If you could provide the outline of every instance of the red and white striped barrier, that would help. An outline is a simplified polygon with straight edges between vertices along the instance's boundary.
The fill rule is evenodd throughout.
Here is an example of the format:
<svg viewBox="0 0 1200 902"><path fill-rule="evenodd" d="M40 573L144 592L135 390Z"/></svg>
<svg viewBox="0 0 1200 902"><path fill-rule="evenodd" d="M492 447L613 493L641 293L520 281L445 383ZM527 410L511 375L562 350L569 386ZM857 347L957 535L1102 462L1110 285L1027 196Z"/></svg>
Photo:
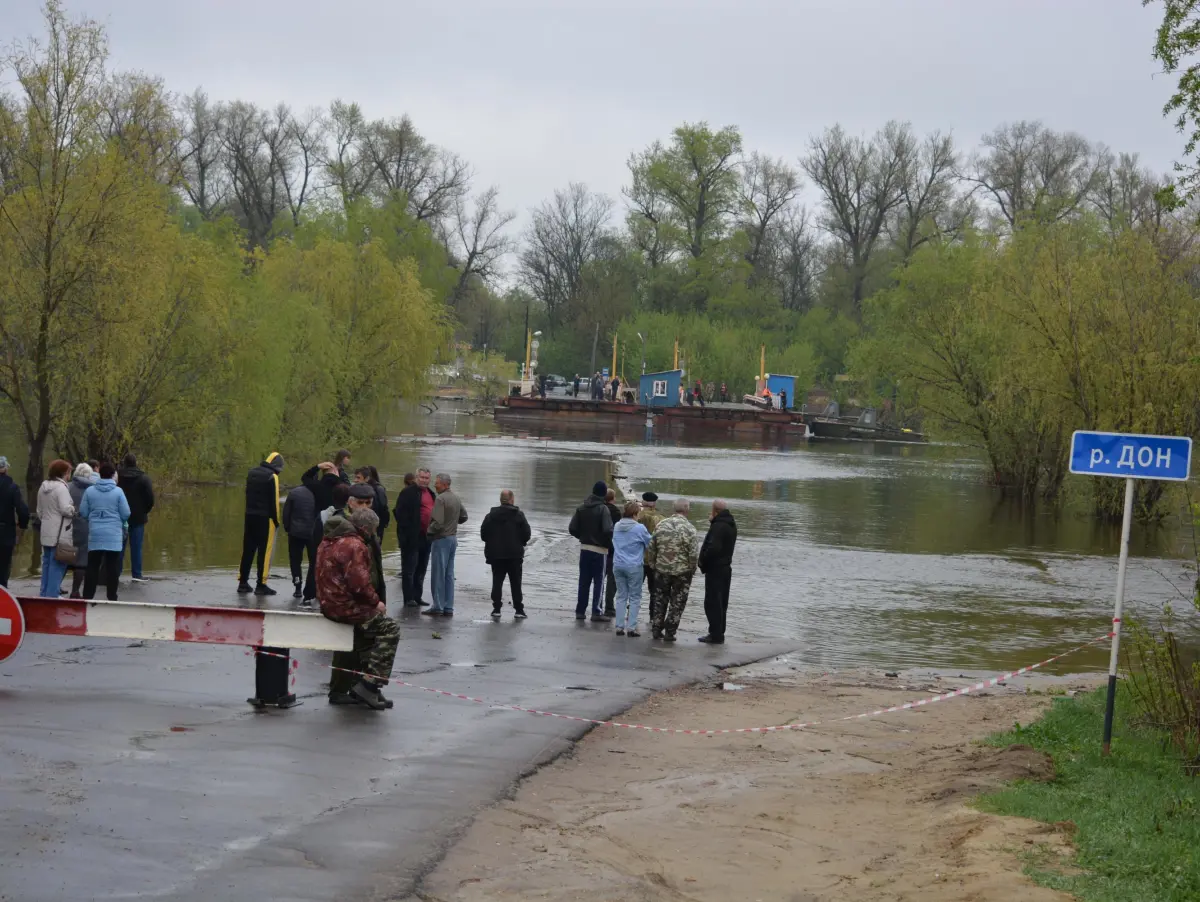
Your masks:
<svg viewBox="0 0 1200 902"><path fill-rule="evenodd" d="M30 633L77 636L100 637L346 651L353 650L353 627L334 622L317 613L99 600L81 600L17 597L24 612L26 631Z"/></svg>
<svg viewBox="0 0 1200 902"><path fill-rule="evenodd" d="M1036 670L1110 638L1112 634L1108 633L1046 660L940 695L873 711L822 721L817 720L772 726L708 730L658 727L641 724L599 720L518 706L491 702L487 700L441 689L423 686L392 678L389 683L486 706L492 709L513 711L592 725L631 729L667 734L712 736L717 735L779 732L804 729L822 724L852 721L922 707L991 687L1016 676ZM370 674L324 664L331 670L340 670L357 676L375 679ZM284 656L260 650L259 656L280 657Z"/></svg>

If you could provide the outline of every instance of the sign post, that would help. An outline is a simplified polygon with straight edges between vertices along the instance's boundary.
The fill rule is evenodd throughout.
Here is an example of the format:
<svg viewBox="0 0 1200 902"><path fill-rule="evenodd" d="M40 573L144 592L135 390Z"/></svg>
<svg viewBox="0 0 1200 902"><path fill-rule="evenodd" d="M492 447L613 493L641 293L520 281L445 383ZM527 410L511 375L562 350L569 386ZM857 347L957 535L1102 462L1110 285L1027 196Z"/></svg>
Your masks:
<svg viewBox="0 0 1200 902"><path fill-rule="evenodd" d="M1069 470L1073 474L1125 478L1125 491L1115 604L1111 632L1112 636L1102 750L1104 757L1110 754L1126 576L1135 485L1135 479L1171 481L1185 481L1189 478L1192 443L1191 438L1082 431L1076 431L1072 438Z"/></svg>

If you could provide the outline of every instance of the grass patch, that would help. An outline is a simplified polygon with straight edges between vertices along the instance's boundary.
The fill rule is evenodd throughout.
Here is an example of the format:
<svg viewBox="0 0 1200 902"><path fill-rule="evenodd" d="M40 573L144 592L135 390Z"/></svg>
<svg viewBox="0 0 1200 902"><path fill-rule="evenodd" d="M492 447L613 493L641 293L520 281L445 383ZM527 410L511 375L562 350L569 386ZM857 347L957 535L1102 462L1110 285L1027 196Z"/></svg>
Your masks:
<svg viewBox="0 0 1200 902"><path fill-rule="evenodd" d="M1026 870L1038 883L1076 895L1087 902L1193 902L1200 899L1200 783L1184 774L1181 763L1164 733L1132 727L1127 691L1120 688L1111 757L1103 760L1100 751L1104 704L1104 689L1069 699L1058 699L1038 722L990 737L987 742L998 747L1020 742L1051 754L1057 769L1057 779L1048 783L1019 782L977 800L981 810L1051 823L1071 821L1079 828L1073 839L1077 852L1071 873L1063 873L1032 862Z"/></svg>

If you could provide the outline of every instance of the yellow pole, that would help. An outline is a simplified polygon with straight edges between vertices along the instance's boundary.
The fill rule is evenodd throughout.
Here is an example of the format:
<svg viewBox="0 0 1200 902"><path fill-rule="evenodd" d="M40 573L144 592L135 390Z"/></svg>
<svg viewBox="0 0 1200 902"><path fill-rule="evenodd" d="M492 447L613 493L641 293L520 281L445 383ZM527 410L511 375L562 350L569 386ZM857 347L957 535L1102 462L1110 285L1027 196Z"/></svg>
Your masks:
<svg viewBox="0 0 1200 902"><path fill-rule="evenodd" d="M677 370L679 367L679 345L678 338L676 338L674 343L674 347L673 370Z"/></svg>
<svg viewBox="0 0 1200 902"><path fill-rule="evenodd" d="M760 360L760 392L765 383L765 344L761 345Z"/></svg>
<svg viewBox="0 0 1200 902"><path fill-rule="evenodd" d="M524 372L523 370L522 378L528 380L530 373L531 351L532 331L527 329L527 345Z"/></svg>
<svg viewBox="0 0 1200 902"><path fill-rule="evenodd" d="M617 376L617 357L618 337L616 333L614 333L613 345L612 362L610 373L610 379Z"/></svg>

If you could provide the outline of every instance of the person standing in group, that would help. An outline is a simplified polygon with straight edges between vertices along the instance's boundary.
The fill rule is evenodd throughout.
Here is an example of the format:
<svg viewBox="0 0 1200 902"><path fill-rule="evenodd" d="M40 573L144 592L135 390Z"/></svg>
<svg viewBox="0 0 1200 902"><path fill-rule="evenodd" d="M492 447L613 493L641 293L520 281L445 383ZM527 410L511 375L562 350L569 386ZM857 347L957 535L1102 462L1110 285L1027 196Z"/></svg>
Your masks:
<svg viewBox="0 0 1200 902"><path fill-rule="evenodd" d="M18 485L8 474L9 465L7 457L0 455L0 587L7 587L11 571L11 561L16 548L19 544L24 531L29 527L30 511L24 500Z"/></svg>
<svg viewBox="0 0 1200 902"><path fill-rule="evenodd" d="M324 538L318 550L317 589L322 614L330 620L353 625L355 653L360 663L357 667L367 674L350 686L348 693L334 690L331 682L330 703L345 704L348 695L375 710L385 710L392 705L380 691L390 678L399 639L399 626L386 615L386 606L377 593L372 573L372 557L368 543L374 536L378 527L378 517L368 508L350 510L345 518L337 517L331 533ZM340 667L339 658L335 657L334 666Z"/></svg>
<svg viewBox="0 0 1200 902"><path fill-rule="evenodd" d="M781 390L780 395L780 409L785 411L789 409L788 398L786 390Z"/></svg>
<svg viewBox="0 0 1200 902"><path fill-rule="evenodd" d="M621 382L619 377L614 374L614 375L611 381L611 401L617 401Z"/></svg>
<svg viewBox="0 0 1200 902"><path fill-rule="evenodd" d="M515 504L515 497L513 491L505 488L500 494L500 504L489 511L481 524L480 535L484 543L485 560L491 567L493 577L491 599L493 604L492 617L499 617L502 612L502 593L504 581L508 577L515 618L526 618L522 589L522 573L524 550L531 537L531 529L523 512Z"/></svg>
<svg viewBox="0 0 1200 902"><path fill-rule="evenodd" d="M302 484L293 488L289 493L282 509L282 526L288 537L289 563L294 589L293 597L310 601L315 598L315 576L316 554L319 544L318 535L319 513L315 496L310 486ZM309 563L307 579L303 577L303 558L307 550Z"/></svg>
<svg viewBox="0 0 1200 902"><path fill-rule="evenodd" d="M728 402L729 399L728 394L726 383L722 381L720 389L720 398L723 403Z"/></svg>
<svg viewBox="0 0 1200 902"><path fill-rule="evenodd" d="M576 620L586 619L589 587L592 595L592 621L610 622L612 618L604 614L601 605L602 584L613 528L612 517L604 501L608 488L604 481L598 481L593 487L592 492L576 510L569 525L569 534L580 541L579 576L576 612Z"/></svg>
<svg viewBox="0 0 1200 902"><path fill-rule="evenodd" d="M614 576L614 556L611 535L610 537L605 566L605 597L604 612L606 616L616 617L615 600L617 588ZM614 490L610 488L605 494L605 505L609 512L610 518L615 528L622 518L622 509L615 504L616 495Z"/></svg>
<svg viewBox="0 0 1200 902"><path fill-rule="evenodd" d="M394 512L401 560L402 597L406 607L417 607L425 604L422 599L425 578L430 556L430 543L428 532L436 496L429 486L431 475L428 468L422 467L417 472L414 481L406 486L399 494Z"/></svg>
<svg viewBox="0 0 1200 902"><path fill-rule="evenodd" d="M663 520L663 516L656 508L658 497L654 491L648 491L642 494L641 510L638 515L638 522L645 526L652 537L659 523ZM644 578L647 585L649 602L648 620L653 621L657 598L655 572L648 559L644 563Z"/></svg>
<svg viewBox="0 0 1200 902"><path fill-rule="evenodd" d="M617 585L616 634L636 638L640 636L636 629L641 600L645 552L652 539L650 532L637 519L641 506L635 501L630 501L625 505L622 518L614 528L613 537L615 581Z"/></svg>
<svg viewBox="0 0 1200 902"><path fill-rule="evenodd" d="M353 481L346 468L351 462L351 452L346 449L339 449L335 454L332 464L340 480L347 485L353 484Z"/></svg>
<svg viewBox="0 0 1200 902"><path fill-rule="evenodd" d="M244 521L243 548L239 571L238 594L253 593L260 596L271 596L278 593L266 583L267 557L272 525L279 527L281 518L278 477L284 467L284 458L277 452L273 452L257 466L249 470L245 488L246 503ZM250 569L257 556L257 583L253 590L249 584Z"/></svg>
<svg viewBox="0 0 1200 902"><path fill-rule="evenodd" d="M126 544L130 553L131 578L134 583L148 582L143 577L143 550L145 530L149 515L155 504L153 485L147 474L137 466L137 457L131 452L124 456L121 468L118 472L117 484L124 493L131 510ZM123 547L118 572L123 572L125 551Z"/></svg>
<svg viewBox="0 0 1200 902"><path fill-rule="evenodd" d="M662 520L655 531L647 552L647 560L656 572L656 580L659 596L652 619L652 634L654 638L672 642L676 640L676 632L688 599L688 594L697 564L697 531L687 519L690 508L689 501L681 498L674 501L674 514Z"/></svg>
<svg viewBox="0 0 1200 902"><path fill-rule="evenodd" d="M88 559L83 591L83 599L94 599L101 568L105 570L106 596L109 601L118 601L118 584L121 556L125 538L125 526L132 511L123 490L115 483L116 469L111 463L102 462L99 469L99 480L85 491L79 511L80 516L88 521Z"/></svg>
<svg viewBox="0 0 1200 902"><path fill-rule="evenodd" d="M377 469L372 465L356 468L354 479L354 484L365 484L372 488L374 494L374 498L371 508L376 514L380 522L378 537L381 543L387 526L390 522L391 517L388 507L387 491L380 481Z"/></svg>
<svg viewBox="0 0 1200 902"><path fill-rule="evenodd" d="M576 374L573 381L573 397L578 397L581 380L578 374Z"/></svg>
<svg viewBox="0 0 1200 902"><path fill-rule="evenodd" d="M723 644L725 636L726 619L732 576L731 565L737 538L737 529L735 521L724 500L715 499L710 514L710 526L701 547L698 558L698 567L705 577L704 607L709 626L708 634L699 638L700 643Z"/></svg>
<svg viewBox="0 0 1200 902"><path fill-rule="evenodd" d="M67 460L56 459L48 466L47 479L40 485L37 503L37 514L40 521L40 540L43 550L41 568L40 596L46 598L58 598L62 580L70 564L71 560L59 560L56 550L65 533L70 541L72 520L77 511L71 501L67 480L71 472L71 465Z"/></svg>
<svg viewBox="0 0 1200 902"><path fill-rule="evenodd" d="M421 614L433 616L453 617L454 604L455 562L458 526L468 520L467 512L460 499L451 489L451 475L440 472L435 479L436 500L434 504L428 529L428 536L431 544L430 558L432 605Z"/></svg>
<svg viewBox="0 0 1200 902"><path fill-rule="evenodd" d="M693 392L695 400L701 407L705 407L705 401L703 393L703 387L701 382L698 378L695 382Z"/></svg>
<svg viewBox="0 0 1200 902"><path fill-rule="evenodd" d="M93 468L87 463L80 463L75 469L72 479L67 485L76 514L73 519L72 536L76 552L73 567L73 577L70 598L81 599L88 563L88 548L89 530L88 521L80 512L84 494L97 481L98 477Z"/></svg>

